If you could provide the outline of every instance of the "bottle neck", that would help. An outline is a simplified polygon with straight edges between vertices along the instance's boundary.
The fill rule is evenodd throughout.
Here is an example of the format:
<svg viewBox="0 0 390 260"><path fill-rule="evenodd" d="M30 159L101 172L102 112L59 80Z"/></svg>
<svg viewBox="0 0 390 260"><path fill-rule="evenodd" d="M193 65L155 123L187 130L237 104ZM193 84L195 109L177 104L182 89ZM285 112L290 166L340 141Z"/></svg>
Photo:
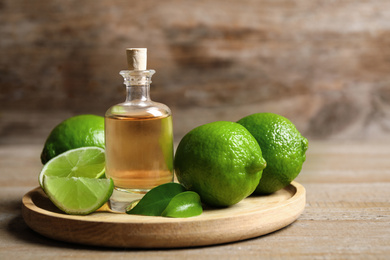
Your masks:
<svg viewBox="0 0 390 260"><path fill-rule="evenodd" d="M128 70L124 70L120 72L124 79L124 83L126 86L126 102L141 102L150 101L150 91L151 77L155 72L154 70L132 71Z"/></svg>
<svg viewBox="0 0 390 260"><path fill-rule="evenodd" d="M126 88L126 102L139 102L150 101L150 84L146 84L144 85L127 85Z"/></svg>

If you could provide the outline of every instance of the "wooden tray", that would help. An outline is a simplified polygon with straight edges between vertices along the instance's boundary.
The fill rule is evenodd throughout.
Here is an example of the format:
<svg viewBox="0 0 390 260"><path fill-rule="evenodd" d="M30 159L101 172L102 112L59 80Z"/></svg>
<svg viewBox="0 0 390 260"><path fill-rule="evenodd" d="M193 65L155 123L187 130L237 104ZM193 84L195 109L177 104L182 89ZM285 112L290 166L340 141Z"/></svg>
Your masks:
<svg viewBox="0 0 390 260"><path fill-rule="evenodd" d="M242 240L264 235L282 228L295 221L305 208L305 188L295 181L291 185L271 195L265 196L252 196L231 207L220 209L205 209L200 216L182 219L176 218L153 217L111 213L105 212L98 212L85 216L77 216L64 214L56 208L39 187L27 193L23 198L22 215L28 226L35 231L47 237L63 241L88 245L111 247L142 248L173 248L198 246L218 244Z"/></svg>

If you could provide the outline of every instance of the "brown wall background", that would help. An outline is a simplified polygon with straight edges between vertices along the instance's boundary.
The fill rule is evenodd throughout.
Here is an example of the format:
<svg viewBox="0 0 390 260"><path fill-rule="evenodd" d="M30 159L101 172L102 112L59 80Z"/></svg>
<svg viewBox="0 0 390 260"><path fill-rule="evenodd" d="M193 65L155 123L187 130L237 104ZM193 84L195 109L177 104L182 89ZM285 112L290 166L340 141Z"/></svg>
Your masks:
<svg viewBox="0 0 390 260"><path fill-rule="evenodd" d="M108 107L124 100L124 88L118 72L126 67L125 47L148 47L148 67L158 71L153 78L151 94L153 100L167 104L173 110L175 138L179 140L187 132L198 125L219 120L235 121L246 115L258 112L274 112L288 117L306 137L314 139L390 139L390 1L386 0L239 0L205 0L127 1L123 0L77 1L42 0L38 1L0 0L0 143L19 142L43 142L52 127L69 116L85 113L103 115Z"/></svg>

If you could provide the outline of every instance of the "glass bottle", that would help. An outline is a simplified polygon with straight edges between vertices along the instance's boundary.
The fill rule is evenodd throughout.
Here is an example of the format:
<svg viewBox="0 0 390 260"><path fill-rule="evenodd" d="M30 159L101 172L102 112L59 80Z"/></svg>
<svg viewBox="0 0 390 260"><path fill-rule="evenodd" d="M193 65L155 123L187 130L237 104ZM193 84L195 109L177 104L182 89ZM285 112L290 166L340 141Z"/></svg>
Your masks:
<svg viewBox="0 0 390 260"><path fill-rule="evenodd" d="M126 98L125 102L112 106L105 114L105 139L106 161L106 178L113 178L115 189L110 201L111 210L124 212L133 202L139 200L149 190L161 184L173 181L173 138L171 110L166 105L151 101L149 93L152 75L156 72L152 70L146 70L146 49L128 49L129 70L122 70L119 74L123 76L126 87Z"/></svg>

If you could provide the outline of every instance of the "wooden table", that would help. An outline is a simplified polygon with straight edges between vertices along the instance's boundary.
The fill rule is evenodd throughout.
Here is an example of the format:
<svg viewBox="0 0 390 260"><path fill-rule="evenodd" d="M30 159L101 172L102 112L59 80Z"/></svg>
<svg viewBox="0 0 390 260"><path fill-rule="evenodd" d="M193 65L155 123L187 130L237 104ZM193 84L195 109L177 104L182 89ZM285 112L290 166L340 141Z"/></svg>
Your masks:
<svg viewBox="0 0 390 260"><path fill-rule="evenodd" d="M21 215L21 198L25 193L38 186L38 174L41 168L39 157L42 145L0 145L0 259L44 259L48 258L119 259L123 258L134 259L140 258L155 259L214 259L218 257L222 259L370 259L390 259L390 142L369 142L311 141L306 162L300 175L296 180L307 189L307 204L304 212L297 221L283 229L268 235L244 241L214 246L183 249L159 250L147 250L100 248L65 243L48 239L30 230L25 223Z"/></svg>

